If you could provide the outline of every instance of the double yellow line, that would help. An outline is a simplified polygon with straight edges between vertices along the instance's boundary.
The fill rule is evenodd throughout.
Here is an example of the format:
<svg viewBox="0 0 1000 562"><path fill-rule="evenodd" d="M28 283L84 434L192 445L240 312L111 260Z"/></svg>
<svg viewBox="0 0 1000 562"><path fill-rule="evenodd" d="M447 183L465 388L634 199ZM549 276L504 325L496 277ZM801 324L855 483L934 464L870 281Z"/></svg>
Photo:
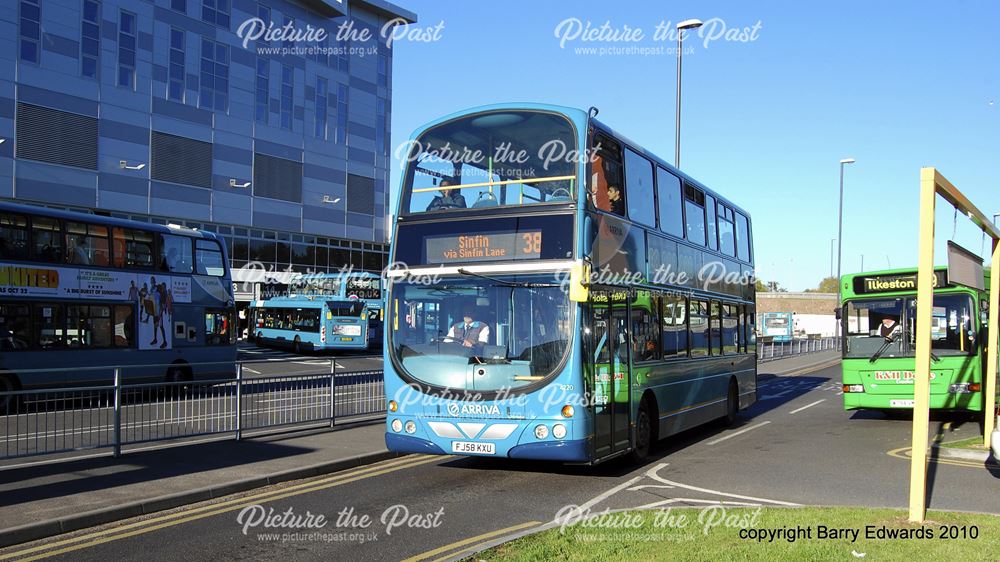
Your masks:
<svg viewBox="0 0 1000 562"><path fill-rule="evenodd" d="M469 554L476 550L483 544L501 536L541 525L540 521L530 521L528 522L468 538L422 553L404 560L401 562L438 562L461 555Z"/></svg>
<svg viewBox="0 0 1000 562"><path fill-rule="evenodd" d="M933 458L928 457L928 462L981 469L994 466L996 461L990 460L985 462L981 462L970 460L937 457ZM902 448L891 450L886 453L890 456L910 461L912 456L912 447L903 447Z"/></svg>
<svg viewBox="0 0 1000 562"><path fill-rule="evenodd" d="M381 462L364 467L341 472L331 476L276 490L190 508L183 508L177 512L56 541L0 554L0 561L15 559L29 561L63 554L134 536L233 511L265 502L269 502L338 486L422 465L441 461L450 457L416 455L408 456Z"/></svg>

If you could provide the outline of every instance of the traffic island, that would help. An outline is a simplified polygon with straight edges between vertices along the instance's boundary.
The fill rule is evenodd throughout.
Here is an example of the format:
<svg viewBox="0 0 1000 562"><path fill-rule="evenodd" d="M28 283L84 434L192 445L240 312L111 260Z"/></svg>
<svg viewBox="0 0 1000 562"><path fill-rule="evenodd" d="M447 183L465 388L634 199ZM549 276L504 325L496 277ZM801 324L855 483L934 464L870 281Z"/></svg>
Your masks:
<svg viewBox="0 0 1000 562"><path fill-rule="evenodd" d="M526 561L541 560L585 561L594 560L757 560L780 561L820 560L905 560L909 562L949 560L997 560L1000 555L1000 516L929 510L925 524L908 523L906 510L835 507L831 508L772 508L713 505L699 508L669 508L650 510L607 512L581 517L569 517L535 529L529 535L506 537L506 541L470 556L468 560Z"/></svg>
<svg viewBox="0 0 1000 562"><path fill-rule="evenodd" d="M984 462L988 461L990 456L990 450L984 446L982 437L976 437L963 440L943 443L936 443L931 446L938 452L941 457Z"/></svg>

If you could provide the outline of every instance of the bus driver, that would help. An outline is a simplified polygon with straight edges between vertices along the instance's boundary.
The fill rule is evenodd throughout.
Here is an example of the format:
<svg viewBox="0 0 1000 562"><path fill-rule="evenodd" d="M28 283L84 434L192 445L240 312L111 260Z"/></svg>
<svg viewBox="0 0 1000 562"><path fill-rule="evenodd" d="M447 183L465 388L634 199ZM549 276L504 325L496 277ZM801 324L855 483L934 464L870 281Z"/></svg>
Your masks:
<svg viewBox="0 0 1000 562"><path fill-rule="evenodd" d="M889 316L882 318L882 323L876 327L874 336L880 336L888 340L893 339L897 333L901 331L901 327L897 319Z"/></svg>
<svg viewBox="0 0 1000 562"><path fill-rule="evenodd" d="M469 348L488 344L489 340L489 326L485 323L474 320L472 309L467 309L463 315L463 322L456 322L450 329L444 341L449 342L461 341L462 345Z"/></svg>

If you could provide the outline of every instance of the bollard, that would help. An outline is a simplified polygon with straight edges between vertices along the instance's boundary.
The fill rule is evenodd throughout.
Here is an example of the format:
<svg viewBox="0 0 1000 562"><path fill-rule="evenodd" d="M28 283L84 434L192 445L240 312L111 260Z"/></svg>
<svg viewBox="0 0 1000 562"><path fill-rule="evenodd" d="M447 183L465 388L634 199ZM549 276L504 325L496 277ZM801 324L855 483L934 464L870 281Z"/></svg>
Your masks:
<svg viewBox="0 0 1000 562"><path fill-rule="evenodd" d="M242 438L242 397L243 375L243 362L237 363L236 380L236 395L235 440L240 441Z"/></svg>
<svg viewBox="0 0 1000 562"><path fill-rule="evenodd" d="M992 433L991 442L991 446L993 457L995 461L1000 461L1000 415L997 415L996 418L995 428Z"/></svg>
<svg viewBox="0 0 1000 562"><path fill-rule="evenodd" d="M113 457L118 458L121 454L121 367L115 367L114 372L114 389L113 393L114 397L114 450Z"/></svg>

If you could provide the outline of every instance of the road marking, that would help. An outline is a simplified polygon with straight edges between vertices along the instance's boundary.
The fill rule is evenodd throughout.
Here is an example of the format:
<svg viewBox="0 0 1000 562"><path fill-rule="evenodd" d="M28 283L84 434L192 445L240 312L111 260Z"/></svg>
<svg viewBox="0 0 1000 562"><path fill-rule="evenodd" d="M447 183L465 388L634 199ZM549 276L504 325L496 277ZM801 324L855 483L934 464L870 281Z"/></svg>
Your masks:
<svg viewBox="0 0 1000 562"><path fill-rule="evenodd" d="M750 426L735 432L726 435L717 439L708 442L707 445L714 445L721 442L731 438L742 434L754 429L761 427L772 422L769 421L765 421L758 424Z"/></svg>
<svg viewBox="0 0 1000 562"><path fill-rule="evenodd" d="M928 461L940 464L947 464L957 466L979 469L995 467L1000 469L1000 463L991 458L984 462L972 461L967 461L959 459L943 458L932 458L928 454ZM911 452L912 447L904 447L886 452L890 456L910 461L911 459Z"/></svg>
<svg viewBox="0 0 1000 562"><path fill-rule="evenodd" d="M253 374L257 374L257 375L261 374L261 372L250 368L245 366L244 365L243 370L249 372Z"/></svg>
<svg viewBox="0 0 1000 562"><path fill-rule="evenodd" d="M21 560L28 561L63 554L117 540L240 509L260 503L273 501L330 488L365 479L450 458L446 456L407 455L408 456L342 472L330 477L260 494L247 496L190 509L186 509L170 514L86 534L72 538L36 546L1 555L0 561L31 554L35 555ZM70 545L56 550L50 549Z"/></svg>
<svg viewBox="0 0 1000 562"><path fill-rule="evenodd" d="M633 478L624 483L614 487L608 490L577 507L577 513L586 513L587 510L614 494L631 486L642 479L643 475L633 477ZM668 465L666 463L661 463L654 468L657 470Z"/></svg>
<svg viewBox="0 0 1000 562"><path fill-rule="evenodd" d="M528 522L483 534L455 542L417 555L403 560L402 562L416 562L429 559L434 556L457 549L472 543L477 543L490 538L524 529L531 527L541 525L540 521L530 521ZM438 559L436 560L442 560L474 549L475 545Z"/></svg>
<svg viewBox="0 0 1000 562"><path fill-rule="evenodd" d="M800 504L769 499L735 494L683 484L663 478L658 473L659 467L654 470L647 471L647 476L664 484L699 492L755 502L762 502L791 507L801 507ZM659 466L666 466L665 464Z"/></svg>
<svg viewBox="0 0 1000 562"><path fill-rule="evenodd" d="M672 498L665 500L659 501L635 508L637 510L643 510L650 509L680 502L698 503L707 505L728 506L755 507L762 505L758 503L717 500L708 500L689 498Z"/></svg>
<svg viewBox="0 0 1000 562"><path fill-rule="evenodd" d="M794 414L801 411L816 405L820 403L825 401L825 399L821 399L814 402L789 412L789 414Z"/></svg>
<svg viewBox="0 0 1000 562"><path fill-rule="evenodd" d="M794 391L792 390L787 390L775 394L767 395L766 395L759 397L759 400L767 400L783 396L792 392Z"/></svg>

